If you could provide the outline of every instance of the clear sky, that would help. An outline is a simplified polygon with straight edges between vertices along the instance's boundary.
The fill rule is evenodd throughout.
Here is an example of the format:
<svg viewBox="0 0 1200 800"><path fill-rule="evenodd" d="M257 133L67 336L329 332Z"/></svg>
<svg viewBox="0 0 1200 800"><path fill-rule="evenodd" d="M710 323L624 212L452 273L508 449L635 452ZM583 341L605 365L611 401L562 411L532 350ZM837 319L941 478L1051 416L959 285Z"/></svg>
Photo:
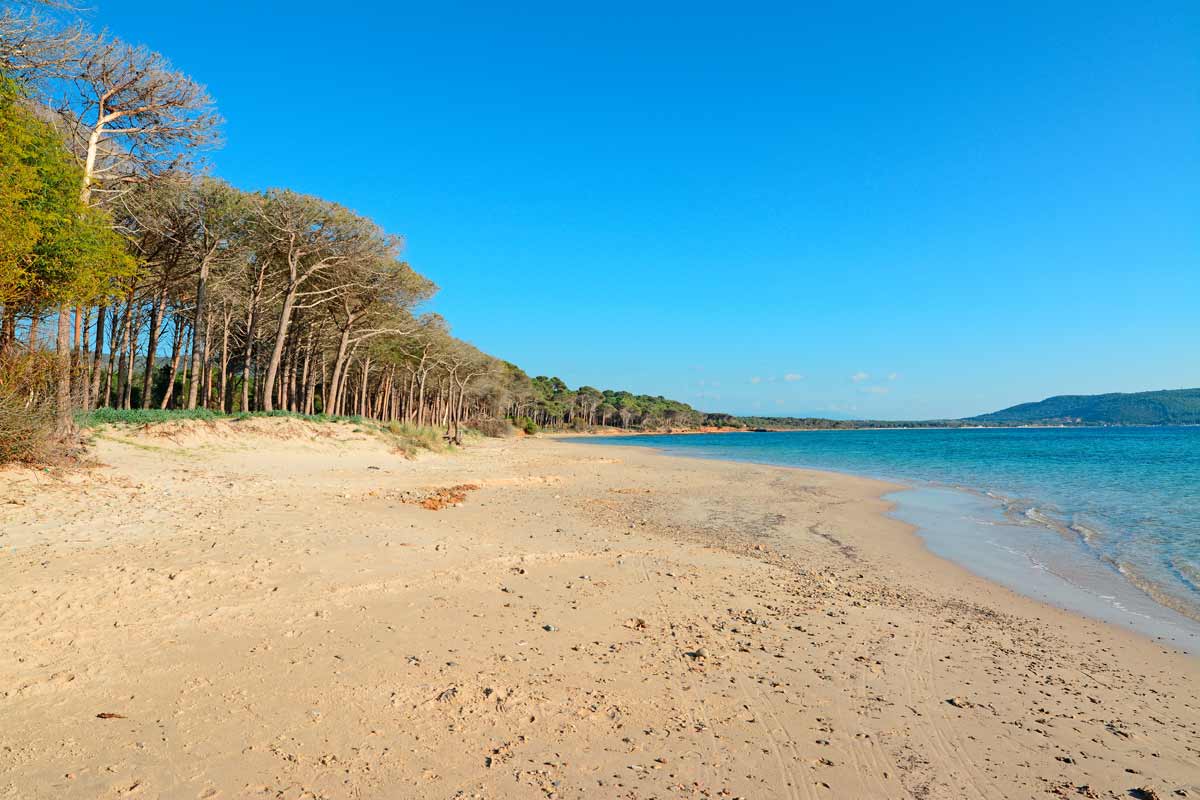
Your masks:
<svg viewBox="0 0 1200 800"><path fill-rule="evenodd" d="M407 238L407 259L443 287L432 307L447 316L457 335L528 370L582 384L672 396L707 410L771 414L835 413L882 418L960 417L1054 394L1200 386L1200 2L885 3L453 3L94 0L93 24L160 51L209 87L226 119L224 147L211 158L217 174L246 189L285 186L341 202Z"/></svg>

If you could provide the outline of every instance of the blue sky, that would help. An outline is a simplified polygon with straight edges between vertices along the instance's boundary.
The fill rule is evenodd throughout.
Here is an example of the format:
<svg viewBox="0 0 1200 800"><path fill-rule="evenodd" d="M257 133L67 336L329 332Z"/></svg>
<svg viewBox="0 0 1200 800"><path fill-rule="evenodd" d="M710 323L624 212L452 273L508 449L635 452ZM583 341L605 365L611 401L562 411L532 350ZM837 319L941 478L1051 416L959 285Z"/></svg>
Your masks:
<svg viewBox="0 0 1200 800"><path fill-rule="evenodd" d="M443 287L433 305L463 338L536 374L556 374L568 382L675 396L707 410L773 414L825 413L883 418L959 417L1050 395L1200 386L1200 5L1193 2L976 4L614 3L439 4L97 0L92 23L162 52L209 87L226 119L224 148L212 155L215 172L245 189L285 186L337 200L407 237L407 259Z"/></svg>

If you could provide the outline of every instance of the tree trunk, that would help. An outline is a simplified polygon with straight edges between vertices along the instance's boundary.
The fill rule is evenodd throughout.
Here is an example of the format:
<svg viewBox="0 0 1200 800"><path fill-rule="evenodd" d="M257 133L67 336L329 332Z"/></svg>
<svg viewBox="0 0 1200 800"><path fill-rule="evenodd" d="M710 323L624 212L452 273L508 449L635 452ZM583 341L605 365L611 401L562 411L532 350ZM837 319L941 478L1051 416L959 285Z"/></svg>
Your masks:
<svg viewBox="0 0 1200 800"><path fill-rule="evenodd" d="M152 308L143 381L143 388L141 400L141 408L150 409L153 384L153 368L167 300L167 289L164 284Z"/></svg>
<svg viewBox="0 0 1200 800"><path fill-rule="evenodd" d="M350 333L349 326L341 331L338 349L334 364L332 382L334 388L332 394L330 401L332 405L336 406L340 398L340 383L345 367L346 355L348 350Z"/></svg>
<svg viewBox="0 0 1200 800"><path fill-rule="evenodd" d="M73 432L74 427L72 418L71 395L71 317L70 308L64 303L58 307L58 319L56 343L57 355L56 427L56 433L59 437L66 438Z"/></svg>
<svg viewBox="0 0 1200 800"><path fill-rule="evenodd" d="M104 328L107 309L107 305L102 305L97 308L97 315L95 323L95 337L91 380L87 394L88 400L87 405L89 409L98 405L101 376L102 357L104 348Z"/></svg>
<svg viewBox="0 0 1200 800"><path fill-rule="evenodd" d="M327 417L329 414L329 381L327 371L328 367L324 352L321 356L321 380L322 400L321 413Z"/></svg>
<svg viewBox="0 0 1200 800"><path fill-rule="evenodd" d="M426 376L422 373L418 380L417 415L417 423L418 427L424 427L425 411L425 388Z"/></svg>
<svg viewBox="0 0 1200 800"><path fill-rule="evenodd" d="M306 357L306 368L307 376L305 381L304 400L302 411L305 415L312 415L314 412L316 386L318 378L318 372L316 368L310 368Z"/></svg>
<svg viewBox="0 0 1200 800"><path fill-rule="evenodd" d="M212 329L211 319L206 315L204 327L205 335L202 344L202 356L200 360L203 367L203 376L200 389L199 406L205 408L210 408L213 382L213 375L210 356Z"/></svg>
<svg viewBox="0 0 1200 800"><path fill-rule="evenodd" d="M36 349L37 341L37 337L40 325L40 314L37 310L31 314L30 325L28 335L28 349L31 353Z"/></svg>
<svg viewBox="0 0 1200 800"><path fill-rule="evenodd" d="M133 289L128 294L124 311L121 316L119 345L114 349L114 356L118 358L117 369L117 394L110 404L108 392L106 392L106 405L119 406L122 402L125 395L125 388L129 379L129 373L130 367L127 360L127 352L129 348L129 340L132 322L133 308ZM112 370L110 362L110 376Z"/></svg>
<svg viewBox="0 0 1200 800"><path fill-rule="evenodd" d="M4 356L12 346L15 340L16 330L16 307L11 304L4 307L4 312L3 317L0 321L0 359Z"/></svg>
<svg viewBox="0 0 1200 800"><path fill-rule="evenodd" d="M273 411L273 403L272 392L279 368L295 302L298 286L294 283L289 286L283 302L273 350L269 361L265 383L266 390L263 395L264 405L264 411Z"/></svg>
<svg viewBox="0 0 1200 800"><path fill-rule="evenodd" d="M83 309L81 327L81 340L75 351L75 364L73 386L73 401L75 405L85 411L90 411L91 405L90 401L91 381L90 363L91 345L91 324L92 306ZM79 314L79 308L75 313Z"/></svg>
<svg viewBox="0 0 1200 800"><path fill-rule="evenodd" d="M404 419L407 421L412 421L415 410L413 407L415 384L415 375L410 373L406 381L407 385L406 392L406 401L403 412Z"/></svg>
<svg viewBox="0 0 1200 800"><path fill-rule="evenodd" d="M257 295L251 297L249 306L246 327L246 336L244 344L241 395L241 412L250 412L250 404L249 395L256 317Z"/></svg>
<svg viewBox="0 0 1200 800"><path fill-rule="evenodd" d="M127 346L127 368L126 379L123 387L122 408L128 410L132 408L133 373L136 363L137 344L145 313L143 309L135 306L128 337Z"/></svg>
<svg viewBox="0 0 1200 800"><path fill-rule="evenodd" d="M284 354L281 359L281 366L276 397L278 408L283 411L288 410L290 401L289 392L293 362L294 344L290 347L285 344Z"/></svg>
<svg viewBox="0 0 1200 800"><path fill-rule="evenodd" d="M369 356L364 359L361 369L362 375L362 384L360 388L358 407L358 414L361 416L370 416L370 411L368 404L368 388L371 364L371 360Z"/></svg>
<svg viewBox="0 0 1200 800"><path fill-rule="evenodd" d="M72 342L73 356L77 358L80 352L81 346L82 322L82 307L76 306L73 311L73 337Z"/></svg>
<svg viewBox="0 0 1200 800"><path fill-rule="evenodd" d="M185 337L185 328L180 314L177 310L174 316L174 327L172 345L172 353L168 378L159 408L164 410L169 408L174 394L175 381L178 374L178 368Z"/></svg>
<svg viewBox="0 0 1200 800"><path fill-rule="evenodd" d="M197 286L195 314L194 319L193 348L191 362L192 383L189 389L186 409L191 410L196 408L198 397L199 384L196 378L200 371L200 362L207 364L208 355L206 351L207 339L207 319L206 315L207 291L207 285L210 267L209 258L205 257L201 262ZM201 343L203 347L195 347L196 343Z"/></svg>
<svg viewBox="0 0 1200 800"><path fill-rule="evenodd" d="M225 414L228 410L227 401L227 392L230 332L230 325L232 314L227 312L223 316L223 328L220 361L220 377L219 381L220 411Z"/></svg>

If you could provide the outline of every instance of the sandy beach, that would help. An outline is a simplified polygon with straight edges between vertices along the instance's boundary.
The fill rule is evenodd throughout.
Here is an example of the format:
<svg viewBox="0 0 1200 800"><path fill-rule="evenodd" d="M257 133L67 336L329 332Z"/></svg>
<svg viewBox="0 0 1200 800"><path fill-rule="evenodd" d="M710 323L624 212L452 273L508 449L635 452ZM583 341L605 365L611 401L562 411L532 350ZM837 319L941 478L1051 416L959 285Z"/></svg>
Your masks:
<svg viewBox="0 0 1200 800"><path fill-rule="evenodd" d="M261 419L103 429L83 467L48 471L13 468L0 472L0 798L789 798L1200 797L1200 661L1122 630L1025 599L930 554L906 525L885 516L887 484L838 474L669 457L642 449L533 438L476 441L459 453L406 459L352 426Z"/></svg>

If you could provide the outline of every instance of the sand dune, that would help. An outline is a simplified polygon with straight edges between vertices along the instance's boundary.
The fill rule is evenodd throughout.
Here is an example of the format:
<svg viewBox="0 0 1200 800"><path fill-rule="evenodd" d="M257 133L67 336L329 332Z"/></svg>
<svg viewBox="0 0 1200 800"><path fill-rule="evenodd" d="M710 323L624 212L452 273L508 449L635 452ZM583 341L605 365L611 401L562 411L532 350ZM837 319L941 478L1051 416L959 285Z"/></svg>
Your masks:
<svg viewBox="0 0 1200 800"><path fill-rule="evenodd" d="M58 474L16 469L0 473L0 798L856 798L1200 797L1200 705L1197 661L1139 637L1020 598L929 555L906 527L882 516L884 484L832 474L670 458L642 450L527 439L483 442L457 454L405 460L368 435L342 427L269 420L233 430L229 423L106 431L93 447L94 466ZM446 502L421 502L450 487L465 487Z"/></svg>

